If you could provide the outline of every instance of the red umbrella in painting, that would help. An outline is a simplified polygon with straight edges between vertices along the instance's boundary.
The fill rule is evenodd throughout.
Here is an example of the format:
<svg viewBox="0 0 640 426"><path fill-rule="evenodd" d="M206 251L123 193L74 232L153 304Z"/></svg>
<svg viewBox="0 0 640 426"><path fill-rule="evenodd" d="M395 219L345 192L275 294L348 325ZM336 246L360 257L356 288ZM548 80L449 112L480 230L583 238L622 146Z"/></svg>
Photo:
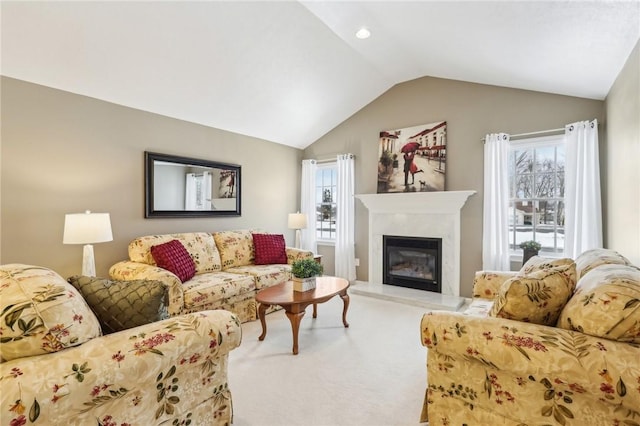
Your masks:
<svg viewBox="0 0 640 426"><path fill-rule="evenodd" d="M411 142L407 143L401 148L401 152L404 153L413 152L417 151L420 146L420 144L416 142Z"/></svg>

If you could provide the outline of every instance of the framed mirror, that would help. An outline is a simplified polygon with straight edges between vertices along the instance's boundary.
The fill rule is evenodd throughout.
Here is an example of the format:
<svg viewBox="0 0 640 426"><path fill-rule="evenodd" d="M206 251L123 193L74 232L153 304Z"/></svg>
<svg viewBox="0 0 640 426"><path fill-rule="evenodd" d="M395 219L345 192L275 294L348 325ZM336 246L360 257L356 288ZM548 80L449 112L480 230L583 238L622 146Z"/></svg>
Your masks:
<svg viewBox="0 0 640 426"><path fill-rule="evenodd" d="M237 165L192 158L182 157L149 152L145 152L145 218L168 217L182 218L191 217L241 216L241 167Z"/></svg>

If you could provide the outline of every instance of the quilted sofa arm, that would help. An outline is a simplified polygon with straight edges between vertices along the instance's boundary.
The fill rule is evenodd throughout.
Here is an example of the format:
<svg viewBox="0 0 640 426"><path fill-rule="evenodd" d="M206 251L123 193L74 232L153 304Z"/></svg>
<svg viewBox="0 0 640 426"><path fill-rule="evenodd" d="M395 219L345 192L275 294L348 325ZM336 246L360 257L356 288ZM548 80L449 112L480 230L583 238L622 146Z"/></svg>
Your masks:
<svg viewBox="0 0 640 426"><path fill-rule="evenodd" d="M537 381L549 391L563 389L573 394L574 399L587 397L632 410L640 417L640 364L634 361L640 358L640 348L631 344L599 338L573 331L498 318L469 316L459 313L434 311L424 315L421 322L421 341L429 350L427 363L441 363L453 367L448 375L451 379L456 376L454 363L461 362L491 371L500 371L512 377L514 381L523 381L516 389L524 388L529 381Z"/></svg>
<svg viewBox="0 0 640 426"><path fill-rule="evenodd" d="M169 302L168 309L169 315L173 316L181 314L184 306L184 300L182 283L176 275L165 269L152 265L127 260L116 263L109 270L110 277L115 280L156 280L165 283L168 289L169 297Z"/></svg>
<svg viewBox="0 0 640 426"><path fill-rule="evenodd" d="M313 252L296 248L290 247L286 247L287 264L291 264L297 260L298 260L314 256Z"/></svg>
<svg viewBox="0 0 640 426"><path fill-rule="evenodd" d="M228 353L241 344L241 328L237 317L228 311L216 310L184 315L90 340L82 345L55 353L17 359L0 364L2 390L1 397L1 425L32 423L80 425L93 424L128 424L133 425L176 424L201 414L191 412L199 406L215 418L217 410L230 417L229 390L227 384L227 369ZM202 402L214 397L212 402Z"/></svg>

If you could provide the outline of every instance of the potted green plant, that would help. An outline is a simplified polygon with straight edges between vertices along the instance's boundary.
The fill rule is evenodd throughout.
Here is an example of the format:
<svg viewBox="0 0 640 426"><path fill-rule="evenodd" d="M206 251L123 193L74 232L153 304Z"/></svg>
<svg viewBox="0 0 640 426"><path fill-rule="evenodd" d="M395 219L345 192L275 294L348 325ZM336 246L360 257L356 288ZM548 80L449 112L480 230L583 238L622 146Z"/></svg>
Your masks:
<svg viewBox="0 0 640 426"><path fill-rule="evenodd" d="M307 291L315 288L316 277L323 274L323 266L313 258L305 258L294 261L291 268L293 285L295 291Z"/></svg>
<svg viewBox="0 0 640 426"><path fill-rule="evenodd" d="M534 240L529 240L520 243L519 246L523 251L523 264L527 262L531 257L536 256L541 248L542 247L540 243Z"/></svg>

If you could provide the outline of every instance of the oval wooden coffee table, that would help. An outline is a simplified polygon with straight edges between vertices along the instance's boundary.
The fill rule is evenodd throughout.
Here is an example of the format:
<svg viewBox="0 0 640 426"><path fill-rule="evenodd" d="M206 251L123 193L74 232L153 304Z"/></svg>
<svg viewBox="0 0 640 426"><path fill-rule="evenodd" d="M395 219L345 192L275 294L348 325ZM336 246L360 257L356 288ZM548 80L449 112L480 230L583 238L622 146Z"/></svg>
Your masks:
<svg viewBox="0 0 640 426"><path fill-rule="evenodd" d="M265 314L268 307L272 305L278 305L283 308L291 324L293 336L293 354L298 354L298 335L301 319L305 314L305 310L308 305L313 304L313 318L317 318L317 304L325 302L338 295L343 299L343 306L342 320L345 327L349 327L346 317L350 299L346 289L350 286L348 280L342 278L326 276L319 276L316 282L316 288L305 292L298 292L293 290L293 282L289 281L258 291L255 300L259 303L258 314L262 327L262 333L258 339L263 342L267 332Z"/></svg>

